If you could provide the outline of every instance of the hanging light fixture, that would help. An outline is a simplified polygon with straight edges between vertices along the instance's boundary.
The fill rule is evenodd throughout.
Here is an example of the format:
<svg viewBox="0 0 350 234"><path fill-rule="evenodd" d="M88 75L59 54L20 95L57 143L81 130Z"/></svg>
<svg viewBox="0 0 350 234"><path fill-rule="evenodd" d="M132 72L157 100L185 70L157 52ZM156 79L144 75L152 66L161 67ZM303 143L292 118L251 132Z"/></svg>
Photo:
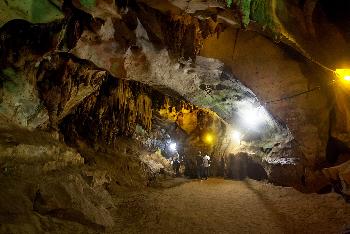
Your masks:
<svg viewBox="0 0 350 234"><path fill-rule="evenodd" d="M206 133L203 138L205 143L209 144L213 144L214 140L214 137L212 133Z"/></svg>
<svg viewBox="0 0 350 234"><path fill-rule="evenodd" d="M350 69L336 69L336 71L335 72L338 77L344 81L349 82L350 82Z"/></svg>

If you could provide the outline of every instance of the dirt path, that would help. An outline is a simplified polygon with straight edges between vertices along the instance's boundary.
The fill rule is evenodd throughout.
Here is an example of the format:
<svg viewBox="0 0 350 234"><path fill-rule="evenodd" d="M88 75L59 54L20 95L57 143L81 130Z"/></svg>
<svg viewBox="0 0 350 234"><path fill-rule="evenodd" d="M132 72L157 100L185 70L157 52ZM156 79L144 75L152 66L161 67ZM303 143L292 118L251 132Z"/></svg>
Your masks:
<svg viewBox="0 0 350 234"><path fill-rule="evenodd" d="M338 233L350 226L350 205L345 203L341 197L333 193L327 195L303 194L291 188L283 188L251 180L241 181L235 181L219 179L210 179L206 181L192 181L175 187L162 189L150 189L145 192L138 192L130 193L124 198L119 197L116 202L120 208L114 210L118 229L111 230L111 232L126 233Z"/></svg>

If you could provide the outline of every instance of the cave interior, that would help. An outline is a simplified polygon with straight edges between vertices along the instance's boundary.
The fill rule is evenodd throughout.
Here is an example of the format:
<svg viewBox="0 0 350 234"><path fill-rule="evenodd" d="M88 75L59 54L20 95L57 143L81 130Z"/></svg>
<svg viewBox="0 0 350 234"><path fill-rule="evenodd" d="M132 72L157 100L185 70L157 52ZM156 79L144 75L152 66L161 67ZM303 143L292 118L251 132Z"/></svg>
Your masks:
<svg viewBox="0 0 350 234"><path fill-rule="evenodd" d="M350 82L350 0L64 0L0 0L0 233L350 233L350 225ZM202 158L209 155L209 180L202 180L206 167ZM178 200L178 206L170 207L163 196ZM265 218L255 222L256 216ZM234 216L230 210L243 216ZM210 218L210 225L203 223Z"/></svg>

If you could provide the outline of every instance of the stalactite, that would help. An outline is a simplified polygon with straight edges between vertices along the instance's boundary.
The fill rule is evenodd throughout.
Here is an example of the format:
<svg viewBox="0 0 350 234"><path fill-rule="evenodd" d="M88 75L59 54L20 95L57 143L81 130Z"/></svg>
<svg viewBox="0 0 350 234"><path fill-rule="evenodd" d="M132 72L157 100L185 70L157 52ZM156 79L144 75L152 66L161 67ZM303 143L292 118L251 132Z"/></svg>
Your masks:
<svg viewBox="0 0 350 234"><path fill-rule="evenodd" d="M124 132L129 133L133 132L138 122L146 129L149 130L151 129L152 112L152 102L150 98L145 94L141 94L137 96L131 90L130 86L131 84L127 81L120 80L115 95L115 101L117 104L117 109L121 118L121 126Z"/></svg>
<svg viewBox="0 0 350 234"><path fill-rule="evenodd" d="M174 121L177 119L175 118L176 119L169 117L171 116L170 113L171 113L170 109L172 110L171 104L170 103L170 99L167 97L165 97L164 102L162 107L160 108L159 113L163 118L170 119Z"/></svg>
<svg viewBox="0 0 350 234"><path fill-rule="evenodd" d="M129 86L127 81L120 80L119 83L116 94L115 98L116 98L118 104L119 110L122 110L125 115L125 110L128 108L128 104L130 99L133 99L133 94Z"/></svg>
<svg viewBox="0 0 350 234"><path fill-rule="evenodd" d="M141 94L137 97L136 107L138 118L141 122L144 128L145 128L148 130L150 130L152 125L152 101L147 95Z"/></svg>

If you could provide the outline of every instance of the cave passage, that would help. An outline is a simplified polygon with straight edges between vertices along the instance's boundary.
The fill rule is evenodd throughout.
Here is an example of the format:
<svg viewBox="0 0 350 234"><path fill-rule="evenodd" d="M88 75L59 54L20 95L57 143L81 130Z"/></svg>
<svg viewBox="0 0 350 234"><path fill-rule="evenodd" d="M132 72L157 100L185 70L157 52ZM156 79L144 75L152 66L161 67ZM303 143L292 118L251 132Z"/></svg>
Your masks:
<svg viewBox="0 0 350 234"><path fill-rule="evenodd" d="M55 234L88 233L350 233L350 0L0 0L0 234L44 233Z"/></svg>

